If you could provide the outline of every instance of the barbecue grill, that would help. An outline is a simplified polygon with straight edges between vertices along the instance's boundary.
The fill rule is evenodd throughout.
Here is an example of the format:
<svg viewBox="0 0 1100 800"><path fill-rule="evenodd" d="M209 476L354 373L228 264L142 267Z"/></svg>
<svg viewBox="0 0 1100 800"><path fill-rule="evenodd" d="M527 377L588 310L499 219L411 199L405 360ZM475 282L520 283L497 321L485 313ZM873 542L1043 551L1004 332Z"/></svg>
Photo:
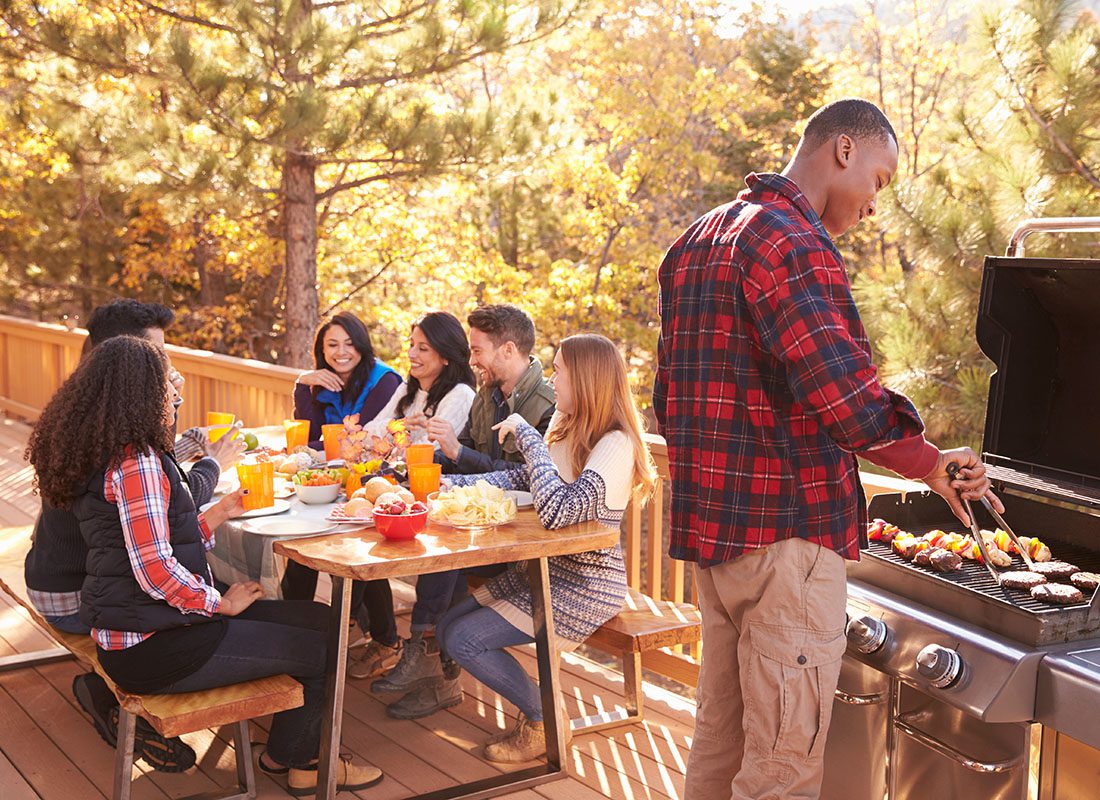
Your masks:
<svg viewBox="0 0 1100 800"><path fill-rule="evenodd" d="M1100 591L1074 605L1053 606L1032 599L1029 593L999 586L983 564L966 559L958 572L938 573L905 560L883 542L870 542L858 563L849 564L848 644L826 755L825 798L979 797L1000 800L1057 800L1100 795L1095 778L1100 749ZM1022 240L1035 231L1100 230L1100 219L1027 221L1015 232L1007 256L986 258L976 326L979 346L997 367L990 386L982 456L1016 534L1041 538L1057 559L1100 573L1100 385L1100 260L1023 258ZM933 530L968 532L939 498L927 492L877 495L868 512L918 536ZM979 505L972 504L978 526L992 530L996 524ZM1017 555L1011 569L1027 569ZM859 756L884 751L885 758Z"/></svg>

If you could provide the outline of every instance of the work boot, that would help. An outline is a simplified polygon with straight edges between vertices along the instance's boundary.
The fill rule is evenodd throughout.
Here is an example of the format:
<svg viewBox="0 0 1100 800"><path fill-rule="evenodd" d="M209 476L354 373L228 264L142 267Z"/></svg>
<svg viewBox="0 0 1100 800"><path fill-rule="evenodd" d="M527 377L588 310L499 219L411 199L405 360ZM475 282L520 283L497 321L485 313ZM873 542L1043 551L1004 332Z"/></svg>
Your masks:
<svg viewBox="0 0 1100 800"><path fill-rule="evenodd" d="M458 678L449 680L441 677L406 694L400 699L387 707L387 714L392 718L409 720L422 718L437 712L460 704L463 699L463 694Z"/></svg>
<svg viewBox="0 0 1100 800"><path fill-rule="evenodd" d="M542 721L531 721L521 712L515 726L509 734L499 741L487 743L484 748L484 755L487 760L499 763L516 763L532 761L546 755L546 737Z"/></svg>
<svg viewBox="0 0 1100 800"><path fill-rule="evenodd" d="M395 693L406 694L441 678L443 673L439 649L434 637L424 638L422 632L416 631L405 643L399 660L394 668L388 675L373 682L371 692L376 694Z"/></svg>
<svg viewBox="0 0 1100 800"><path fill-rule="evenodd" d="M388 669L398 663L402 652L402 644L400 639L394 646L388 646L372 639L359 654L349 656L349 661L347 673L350 677L358 679L372 678L381 675Z"/></svg>
<svg viewBox="0 0 1100 800"><path fill-rule="evenodd" d="M352 763L351 759L341 756L337 768L337 792L353 792L373 786L383 779L383 773L377 768L369 765ZM290 768L288 774L288 792L294 796L304 796L316 794L319 773L315 766L311 770Z"/></svg>

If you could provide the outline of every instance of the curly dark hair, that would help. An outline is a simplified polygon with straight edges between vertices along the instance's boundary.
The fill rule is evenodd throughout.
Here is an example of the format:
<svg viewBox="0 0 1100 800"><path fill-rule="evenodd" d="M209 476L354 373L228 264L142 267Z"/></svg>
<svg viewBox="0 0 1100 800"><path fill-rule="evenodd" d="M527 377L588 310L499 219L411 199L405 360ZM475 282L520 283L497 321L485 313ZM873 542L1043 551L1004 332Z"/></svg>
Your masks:
<svg viewBox="0 0 1100 800"><path fill-rule="evenodd" d="M94 309L88 321L87 328L92 346L96 346L111 338L121 335L143 336L146 330L153 328L166 329L174 322L175 314L170 308L158 303L147 303L128 298L118 299Z"/></svg>
<svg viewBox="0 0 1100 800"><path fill-rule="evenodd" d="M131 336L113 337L97 346L85 357L48 403L31 434L26 454L35 470L35 487L44 500L57 508L69 508L91 476L122 458L128 446L138 453L170 453L173 445L170 419L166 418L165 401L169 366L166 355L160 348L144 339Z"/></svg>

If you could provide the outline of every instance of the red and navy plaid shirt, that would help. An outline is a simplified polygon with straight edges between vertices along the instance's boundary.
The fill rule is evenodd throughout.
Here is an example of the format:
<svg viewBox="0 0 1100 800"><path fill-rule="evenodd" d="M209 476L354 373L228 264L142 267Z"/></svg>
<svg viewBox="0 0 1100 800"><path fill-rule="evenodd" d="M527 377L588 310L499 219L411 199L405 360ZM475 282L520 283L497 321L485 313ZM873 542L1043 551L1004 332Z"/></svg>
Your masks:
<svg viewBox="0 0 1100 800"><path fill-rule="evenodd" d="M818 543L854 560L865 535L866 511L854 453L860 453L909 477L925 477L935 466L938 451L923 439L923 424L909 400L884 388L877 379L866 334L854 304L843 260L807 199L792 181L775 173L748 176L747 187L734 202L715 209L691 225L669 250L659 270L661 331L653 402L661 432L667 440L672 483L670 556L706 567L732 560L746 551L795 537Z"/></svg>
<svg viewBox="0 0 1100 800"><path fill-rule="evenodd" d="M167 511L171 485L158 456L151 453L136 455L128 452L127 456L107 472L104 488L106 500L117 505L128 558L139 586L151 597L162 600L183 612L210 617L219 611L221 596L217 589L179 563L172 552ZM92 636L100 647L106 650L122 649L138 644L154 633L92 629ZM205 548L208 552L214 545L214 537L203 515L199 513L199 523Z"/></svg>

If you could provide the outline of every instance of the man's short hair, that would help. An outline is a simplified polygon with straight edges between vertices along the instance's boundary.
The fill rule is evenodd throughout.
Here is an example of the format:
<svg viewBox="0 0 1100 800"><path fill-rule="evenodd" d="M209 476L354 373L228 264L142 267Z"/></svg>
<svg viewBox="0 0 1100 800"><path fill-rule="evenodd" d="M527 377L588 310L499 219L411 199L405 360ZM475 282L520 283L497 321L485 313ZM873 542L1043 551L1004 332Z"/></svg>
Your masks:
<svg viewBox="0 0 1100 800"><path fill-rule="evenodd" d="M512 304L494 304L479 306L467 316L467 323L471 328L475 328L488 336L497 348L512 340L520 354L525 356L530 354L535 345L535 329L532 319L522 310Z"/></svg>
<svg viewBox="0 0 1100 800"><path fill-rule="evenodd" d="M809 118L803 136L804 141L813 148L830 141L840 134L847 134L855 139L864 138L891 138L898 144L896 132L883 112L874 103L858 98L845 98L828 104L820 108Z"/></svg>
<svg viewBox="0 0 1100 800"><path fill-rule="evenodd" d="M120 335L144 336L146 330L153 328L165 329L171 325L175 318L174 312L164 305L157 303L146 303L131 299L119 299L98 307L92 312L87 325L91 345L96 346L109 339Z"/></svg>

